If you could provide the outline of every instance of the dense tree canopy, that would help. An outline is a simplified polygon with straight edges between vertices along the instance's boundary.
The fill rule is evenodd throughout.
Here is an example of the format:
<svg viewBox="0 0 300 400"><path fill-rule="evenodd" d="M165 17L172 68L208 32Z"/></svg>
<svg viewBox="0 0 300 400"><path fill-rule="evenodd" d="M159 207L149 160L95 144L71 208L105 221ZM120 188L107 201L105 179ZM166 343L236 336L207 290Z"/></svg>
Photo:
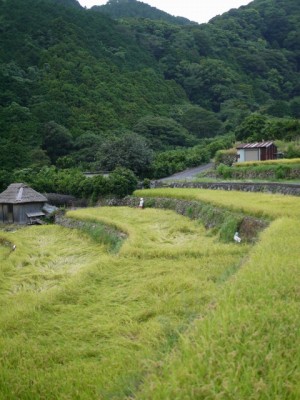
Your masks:
<svg viewBox="0 0 300 400"><path fill-rule="evenodd" d="M185 18L181 17L174 17L169 14L147 4L136 0L109 0L105 5L99 6L94 6L93 9L109 15L113 18L122 18L126 17L139 18L146 18L158 20L162 20L170 23L182 25L191 24L191 21Z"/></svg>
<svg viewBox="0 0 300 400"><path fill-rule="evenodd" d="M140 119L134 127L134 131L148 139L149 143L151 143L153 148L157 150L161 150L172 147L181 146L187 146L195 144L195 140L182 125L178 124L174 119L170 118L162 117L148 116Z"/></svg>
<svg viewBox="0 0 300 400"><path fill-rule="evenodd" d="M225 133L231 137L234 132L238 140L275 139L293 139L299 135L300 97L300 4L298 0L255 0L248 5L214 18L207 24L198 25L171 16L136 0L110 0L107 5L89 10L82 8L76 0L0 0L1 30L0 57L0 159L3 176L12 169L47 166L51 163L61 168L80 167L86 169L98 167L113 169L118 165L124 166L143 176L154 168L151 164L161 165L160 152L172 152L168 159L178 160L185 149L203 145L203 138L213 138ZM138 148L145 165L139 165L134 157L130 161L126 154L134 154ZM108 161L109 145L113 162ZM114 20L104 14L108 9ZM126 136L129 131L132 136L130 141ZM155 152L154 159L149 149ZM115 156L119 150L122 156ZM188 157L184 157L186 166Z"/></svg>
<svg viewBox="0 0 300 400"><path fill-rule="evenodd" d="M177 106L174 115L174 119L177 121L191 133L198 138L210 137L214 137L222 133L222 124L217 114L204 108L194 105L188 105L184 106Z"/></svg>
<svg viewBox="0 0 300 400"><path fill-rule="evenodd" d="M126 132L124 135L104 141L96 155L96 162L99 169L106 171L110 171L114 170L116 166L126 168L132 170L137 176L145 176L149 170L153 157L153 153L147 144L146 140L143 137L131 132Z"/></svg>

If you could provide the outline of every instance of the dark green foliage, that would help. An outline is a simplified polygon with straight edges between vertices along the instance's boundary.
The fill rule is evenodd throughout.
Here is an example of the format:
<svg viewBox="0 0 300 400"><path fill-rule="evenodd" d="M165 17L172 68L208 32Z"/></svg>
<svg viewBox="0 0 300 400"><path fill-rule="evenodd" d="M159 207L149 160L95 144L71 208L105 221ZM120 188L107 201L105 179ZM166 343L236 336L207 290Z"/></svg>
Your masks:
<svg viewBox="0 0 300 400"><path fill-rule="evenodd" d="M272 116L277 117L283 118L283 117L291 115L291 111L289 103L285 101L281 100L275 100L266 105L265 113Z"/></svg>
<svg viewBox="0 0 300 400"><path fill-rule="evenodd" d="M298 0L255 0L248 5L215 18L207 24L183 24L188 21L172 17L146 4L134 0L110 1L108 5L90 10L83 9L75 0L0 0L0 61L0 168L7 171L28 168L41 168L51 163L65 169L76 167L93 170L101 160L96 156L117 131L118 140L129 131L144 137L148 146L156 152L185 149L199 146L211 158L219 148L220 141L203 144L202 138L213 138L226 132L230 137L234 131L239 141L280 139L291 140L299 137L300 95L299 73L300 67L300 5ZM166 161L156 158L154 164L149 160L147 169L135 163L129 165L124 156L120 162L111 164L110 169L120 164L143 176L150 175L152 170L159 175L183 168L208 157L195 155L198 150L188 149L186 158L180 155L180 160ZM115 10L118 21L113 20L102 13L104 8ZM132 16L125 19L124 8Z"/></svg>
<svg viewBox="0 0 300 400"><path fill-rule="evenodd" d="M103 142L96 155L97 166L100 170L111 171L118 167L123 167L132 170L137 176L145 176L149 172L153 157L153 153L144 138L135 133L128 132L121 136L109 139Z"/></svg>
<svg viewBox="0 0 300 400"><path fill-rule="evenodd" d="M291 166L287 165L279 165L276 167L275 174L276 179L283 179L288 178L291 170Z"/></svg>
<svg viewBox="0 0 300 400"><path fill-rule="evenodd" d="M121 18L146 18L156 20L162 20L170 23L182 25L192 24L188 19L181 17L174 17L171 15L147 4L136 0L109 0L105 5L99 6L94 6L93 10L101 12L107 14L116 19Z"/></svg>
<svg viewBox="0 0 300 400"><path fill-rule="evenodd" d="M209 153L210 158L213 158L218 150L230 149L234 144L235 142L235 136L232 134L228 134L226 135L217 137L213 139L206 139L203 143L206 147L206 149Z"/></svg>
<svg viewBox="0 0 300 400"><path fill-rule="evenodd" d="M82 185L84 192L88 196L91 192L93 196L94 201L95 200L100 197L106 196L110 193L110 189L109 180L105 177L101 175L94 177L87 180L83 181Z"/></svg>
<svg viewBox="0 0 300 400"><path fill-rule="evenodd" d="M43 125L42 132L43 138L42 147L47 153L47 154L53 163L60 157L68 154L73 147L73 139L71 133L64 127L58 124L53 121L51 121Z"/></svg>
<svg viewBox="0 0 300 400"><path fill-rule="evenodd" d="M98 198L110 195L122 197L132 193L137 188L137 179L133 172L124 168L117 168L108 176L99 175L91 178L87 177L78 169L71 169L59 170L54 167L45 167L39 170L35 170L30 168L15 171L12 175L4 171L0 171L0 183L4 190L11 182L22 182L26 183L39 192L64 194L68 195L72 195L78 198L82 198L91 199L94 203Z"/></svg>
<svg viewBox="0 0 300 400"><path fill-rule="evenodd" d="M201 59L199 63L190 63L182 62L179 67L179 79L186 91L191 101L204 107L219 113L221 103L229 99L237 96L236 90L234 89L234 85L238 82L239 78L236 72L228 65L223 61L211 58Z"/></svg>
<svg viewBox="0 0 300 400"><path fill-rule="evenodd" d="M38 145L40 140L38 136L38 125L37 120L31 113L29 108L22 106L15 102L12 102L8 107L0 107L0 149L1 165L3 169L11 170L15 168L19 168L24 166L28 166L32 163L31 152Z"/></svg>
<svg viewBox="0 0 300 400"><path fill-rule="evenodd" d="M298 119L286 118L283 118L279 119L275 119L269 122L268 126L267 127L267 134L270 138L277 139L282 139L288 141L290 141L299 138L300 134L300 120Z"/></svg>
<svg viewBox="0 0 300 400"><path fill-rule="evenodd" d="M300 121L296 119L290 118L273 118L257 113L253 113L244 119L244 120L240 125L235 131L236 135L236 139L240 141L257 141L281 139L286 140L292 140L296 138L300 135Z"/></svg>
<svg viewBox="0 0 300 400"><path fill-rule="evenodd" d="M222 133L222 124L217 114L198 106L178 106L174 113L174 119L187 129L187 131L199 138L214 137Z"/></svg>
<svg viewBox="0 0 300 400"><path fill-rule="evenodd" d="M290 103L290 113L292 117L296 118L300 118L300 97L295 97Z"/></svg>
<svg viewBox="0 0 300 400"><path fill-rule="evenodd" d="M300 146L298 142L298 145L291 142L288 146L287 151L284 152L284 157L287 158L300 158Z"/></svg>
<svg viewBox="0 0 300 400"><path fill-rule="evenodd" d="M157 154L154 160L152 168L153 168L152 174L154 178L158 179L175 173L183 170L189 168L197 166L203 164L208 163L210 159L210 154L206 147L200 145L192 148L183 150L181 149L167 151Z"/></svg>
<svg viewBox="0 0 300 400"><path fill-rule="evenodd" d="M215 155L216 151L223 149L228 149L233 146L235 139L233 135L226 135L211 139L204 139L197 145L191 148L185 149L179 149L166 151L156 154L152 167L152 177L156 179L164 177L186 169L208 163Z"/></svg>
<svg viewBox="0 0 300 400"><path fill-rule="evenodd" d="M130 194L137 188L137 184L138 182L136 177L133 172L127 169L119 167L120 168L116 168L110 175L109 178L110 192L119 197L123 197Z"/></svg>
<svg viewBox="0 0 300 400"><path fill-rule="evenodd" d="M264 133L265 128L267 123L267 117L264 116L260 114L251 114L250 116L246 117L242 124L236 129L236 139L240 141L260 141L264 139L262 136Z"/></svg>
<svg viewBox="0 0 300 400"><path fill-rule="evenodd" d="M7 171L0 170L0 192L4 191L12 181L11 173L10 173Z"/></svg>
<svg viewBox="0 0 300 400"><path fill-rule="evenodd" d="M229 166L221 163L221 164L218 165L217 170L217 174L223 178L226 179L228 179L232 177L232 168Z"/></svg>
<svg viewBox="0 0 300 400"><path fill-rule="evenodd" d="M174 120L170 118L149 116L141 119L134 127L134 131L148 139L149 143L151 143L153 149L157 150L161 150L178 146L190 146L196 143L195 137L191 136L188 131Z"/></svg>
<svg viewBox="0 0 300 400"><path fill-rule="evenodd" d="M5 168L27 167L32 164L31 150L40 148L42 143L53 163L64 156L74 153L74 161L85 165L90 162L92 157L86 146L79 144L79 149L76 145L77 138L82 135L91 134L102 137L108 136L113 129L133 126L139 118L148 113L166 113L168 108L184 99L184 91L173 82L166 82L154 62L152 55L139 45L129 29L120 26L101 14L76 7L65 7L50 0L34 1L11 0L7 2L0 2L1 23L0 68L0 143L1 153L6 155L0 164ZM60 160L60 165L71 165L64 160ZM55 135L49 134L49 122ZM14 116L13 125L10 115ZM68 131L72 137L64 133ZM75 139L75 147L71 144Z"/></svg>
<svg viewBox="0 0 300 400"><path fill-rule="evenodd" d="M143 189L149 189L151 186L151 180L149 178L145 178L143 181Z"/></svg>

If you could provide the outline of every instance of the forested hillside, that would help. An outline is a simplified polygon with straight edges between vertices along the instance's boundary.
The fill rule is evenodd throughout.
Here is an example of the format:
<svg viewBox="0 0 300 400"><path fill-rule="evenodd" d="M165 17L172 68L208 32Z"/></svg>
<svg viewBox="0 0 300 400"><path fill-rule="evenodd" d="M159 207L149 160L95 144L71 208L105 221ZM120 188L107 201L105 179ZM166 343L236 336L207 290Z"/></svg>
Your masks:
<svg viewBox="0 0 300 400"><path fill-rule="evenodd" d="M300 114L300 5L298 0L256 0L248 5L215 18L207 24L176 24L172 16L168 22L160 18L162 13L157 10L147 18L140 18L145 5L137 0L111 2L103 8L119 7L119 14L114 14L112 19L101 12L101 6L91 10L83 9L76 0L0 0L0 153L1 169L9 171L27 167L40 167L52 164L62 168L71 167L113 169L118 165L125 166L144 176L153 172L149 166L155 159L156 164L173 157L181 158L183 167L187 166L186 155L192 156L194 165L206 159L201 152L210 139L221 135L228 144L233 137L239 140L260 140L264 138L292 140L300 134L299 118ZM123 162L126 153L144 162L142 166ZM135 10L137 17L129 13L131 9ZM180 149L190 148L184 155Z"/></svg>
<svg viewBox="0 0 300 400"><path fill-rule="evenodd" d="M182 25L192 24L191 21L183 17L176 17L149 5L143 2L135 0L109 0L105 5L99 6L95 6L92 8L96 11L99 11L108 15L115 19L122 18L144 18L156 20L162 20L170 23Z"/></svg>

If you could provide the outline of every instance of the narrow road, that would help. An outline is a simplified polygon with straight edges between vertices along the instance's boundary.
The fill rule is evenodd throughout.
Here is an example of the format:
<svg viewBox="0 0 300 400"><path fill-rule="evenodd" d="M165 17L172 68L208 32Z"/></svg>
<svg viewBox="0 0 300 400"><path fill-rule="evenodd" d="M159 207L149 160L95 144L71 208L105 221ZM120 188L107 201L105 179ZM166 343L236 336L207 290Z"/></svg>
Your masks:
<svg viewBox="0 0 300 400"><path fill-rule="evenodd" d="M186 180L194 178L195 176L201 172L206 170L212 168L214 164L212 163L208 163L210 164L201 165L201 166L185 170L185 171L180 172L168 177L162 178L156 181L165 181L182 180Z"/></svg>

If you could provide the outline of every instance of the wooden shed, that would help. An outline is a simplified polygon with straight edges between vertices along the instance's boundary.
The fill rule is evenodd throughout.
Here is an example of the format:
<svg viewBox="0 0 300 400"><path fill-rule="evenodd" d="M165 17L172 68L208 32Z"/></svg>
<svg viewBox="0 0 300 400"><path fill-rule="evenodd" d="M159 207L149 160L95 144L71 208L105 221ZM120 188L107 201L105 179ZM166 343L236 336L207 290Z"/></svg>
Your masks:
<svg viewBox="0 0 300 400"><path fill-rule="evenodd" d="M0 195L0 223L9 223L26 224L31 223L34 219L45 215L42 210L43 207L47 201L47 198L34 190L25 184L21 183L13 183L3 192Z"/></svg>
<svg viewBox="0 0 300 400"><path fill-rule="evenodd" d="M261 142L241 144L237 146L238 159L237 160L238 162L255 161L262 161L276 159L277 157L277 148L273 141L265 141Z"/></svg>

